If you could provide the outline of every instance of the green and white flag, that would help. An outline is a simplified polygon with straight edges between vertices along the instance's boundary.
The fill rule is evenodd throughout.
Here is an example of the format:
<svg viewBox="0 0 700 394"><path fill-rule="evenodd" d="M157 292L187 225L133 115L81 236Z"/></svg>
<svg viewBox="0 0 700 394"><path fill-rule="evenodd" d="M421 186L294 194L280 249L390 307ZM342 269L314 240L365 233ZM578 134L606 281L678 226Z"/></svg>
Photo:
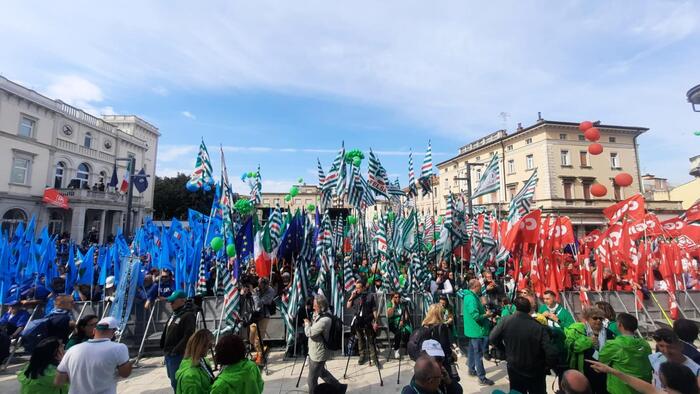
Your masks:
<svg viewBox="0 0 700 394"><path fill-rule="evenodd" d="M524 184L520 191L514 196L510 204L509 209L508 222L510 227L518 221L520 217L530 212L530 208L532 204L536 186L538 179L537 170L535 169L528 180Z"/></svg>
<svg viewBox="0 0 700 394"><path fill-rule="evenodd" d="M472 199L499 190L500 186L499 155L495 154L491 159L480 179L477 188L472 194Z"/></svg>
<svg viewBox="0 0 700 394"><path fill-rule="evenodd" d="M187 183L188 190L195 191L203 187L208 188L204 191L208 191L214 184L212 173L212 166L208 151L202 138L199 149L199 150L194 169Z"/></svg>

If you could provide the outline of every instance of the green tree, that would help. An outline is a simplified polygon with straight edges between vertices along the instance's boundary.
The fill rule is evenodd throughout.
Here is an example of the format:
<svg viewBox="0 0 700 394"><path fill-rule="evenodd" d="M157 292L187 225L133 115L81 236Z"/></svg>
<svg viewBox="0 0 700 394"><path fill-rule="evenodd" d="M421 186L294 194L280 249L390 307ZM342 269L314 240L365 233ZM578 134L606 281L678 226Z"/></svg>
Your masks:
<svg viewBox="0 0 700 394"><path fill-rule="evenodd" d="M214 188L208 192L202 190L195 192L188 191L185 186L188 180L188 176L179 172L176 177L160 177L156 176L154 194L154 220L170 220L174 218L185 221L188 217L188 208L196 210L206 215L210 213L211 208L215 192Z"/></svg>

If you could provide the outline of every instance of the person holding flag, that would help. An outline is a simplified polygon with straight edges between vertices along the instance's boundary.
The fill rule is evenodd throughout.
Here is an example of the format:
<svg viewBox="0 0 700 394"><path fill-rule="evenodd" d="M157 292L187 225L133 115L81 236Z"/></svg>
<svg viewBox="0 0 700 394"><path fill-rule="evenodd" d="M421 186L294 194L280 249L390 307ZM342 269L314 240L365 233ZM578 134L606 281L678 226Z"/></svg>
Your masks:
<svg viewBox="0 0 700 394"><path fill-rule="evenodd" d="M575 322L574 318L569 311L559 304L557 302L557 296L555 292L551 290L547 290L544 292L543 299L544 303L539 306L538 313L542 314L548 321L549 325L556 325L564 329L565 329Z"/></svg>

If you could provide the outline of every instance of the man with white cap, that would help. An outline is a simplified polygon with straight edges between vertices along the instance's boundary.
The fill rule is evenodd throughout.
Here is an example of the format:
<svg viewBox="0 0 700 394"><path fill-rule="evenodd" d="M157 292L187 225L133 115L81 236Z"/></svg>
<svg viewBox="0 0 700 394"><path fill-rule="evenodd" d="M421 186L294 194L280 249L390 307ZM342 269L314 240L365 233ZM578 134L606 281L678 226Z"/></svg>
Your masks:
<svg viewBox="0 0 700 394"><path fill-rule="evenodd" d="M421 347L421 353L430 357L436 361L440 366L441 376L441 381L439 387L442 392L448 394L461 394L463 391L459 383L451 378L447 370L445 369L443 361L445 357L445 354L441 344L437 340L429 339L423 341Z"/></svg>
<svg viewBox="0 0 700 394"><path fill-rule="evenodd" d="M69 393L116 394L117 377L127 378L131 373L132 367L126 345L110 341L118 328L118 321L113 317L106 317L99 321L96 326L94 338L72 347L64 354L63 358L58 366L54 384L60 386L68 382L70 383Z"/></svg>

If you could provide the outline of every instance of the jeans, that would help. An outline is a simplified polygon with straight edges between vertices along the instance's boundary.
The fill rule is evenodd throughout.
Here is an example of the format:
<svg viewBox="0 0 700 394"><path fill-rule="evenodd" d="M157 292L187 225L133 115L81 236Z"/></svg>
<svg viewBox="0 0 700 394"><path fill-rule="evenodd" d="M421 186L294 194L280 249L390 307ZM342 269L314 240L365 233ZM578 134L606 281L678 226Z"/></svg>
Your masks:
<svg viewBox="0 0 700 394"><path fill-rule="evenodd" d="M469 338L468 353L467 358L468 356L467 364L469 371L476 374L481 381L486 378L485 369L483 363L483 356L488 344L488 338L484 337L482 338Z"/></svg>
<svg viewBox="0 0 700 394"><path fill-rule="evenodd" d="M531 376L526 376L519 373L512 368L507 368L508 376L510 384L510 391L517 391L523 394L546 394L546 377L544 373L540 375L529 377Z"/></svg>
<svg viewBox="0 0 700 394"><path fill-rule="evenodd" d="M309 394L313 394L317 386L319 376L325 382L336 387L340 387L341 383L325 368L326 361L314 361L309 358L308 361L309 371L307 379L307 382L309 390Z"/></svg>
<svg viewBox="0 0 700 394"><path fill-rule="evenodd" d="M183 358L183 355L165 355L164 359L166 368L167 376L169 377L173 391L176 391L177 380L176 377L176 373L179 368L181 362Z"/></svg>

